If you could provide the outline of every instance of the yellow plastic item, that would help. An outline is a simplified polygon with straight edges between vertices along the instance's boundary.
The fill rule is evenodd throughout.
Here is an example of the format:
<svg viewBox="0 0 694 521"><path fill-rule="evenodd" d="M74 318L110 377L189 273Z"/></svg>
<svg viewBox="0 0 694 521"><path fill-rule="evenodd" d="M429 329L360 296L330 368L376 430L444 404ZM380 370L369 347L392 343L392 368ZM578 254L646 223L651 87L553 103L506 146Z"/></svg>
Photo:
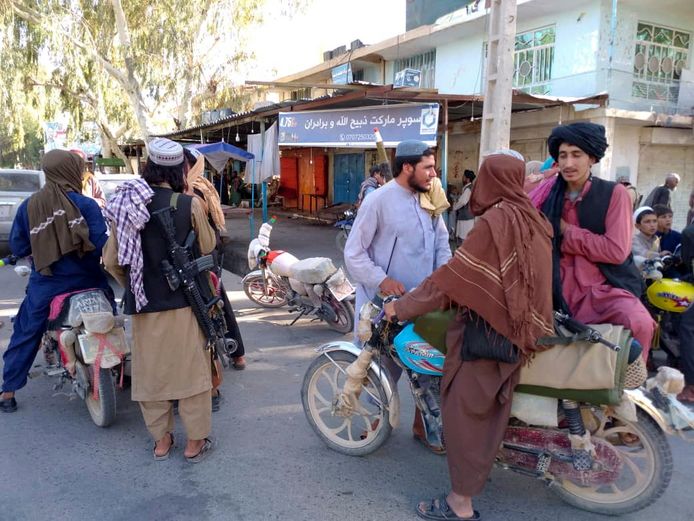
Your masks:
<svg viewBox="0 0 694 521"><path fill-rule="evenodd" d="M694 301L694 284L674 279L661 279L650 285L647 290L647 296L650 303L661 310L677 313L683 313Z"/></svg>

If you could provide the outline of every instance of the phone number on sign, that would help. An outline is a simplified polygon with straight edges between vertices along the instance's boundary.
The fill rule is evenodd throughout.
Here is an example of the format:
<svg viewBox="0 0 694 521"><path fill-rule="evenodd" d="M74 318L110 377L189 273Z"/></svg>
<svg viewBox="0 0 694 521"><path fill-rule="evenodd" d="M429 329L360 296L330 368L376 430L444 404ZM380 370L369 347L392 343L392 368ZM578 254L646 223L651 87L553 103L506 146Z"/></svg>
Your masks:
<svg viewBox="0 0 694 521"><path fill-rule="evenodd" d="M362 133L360 134L340 134L339 137L340 141L375 141L374 133Z"/></svg>

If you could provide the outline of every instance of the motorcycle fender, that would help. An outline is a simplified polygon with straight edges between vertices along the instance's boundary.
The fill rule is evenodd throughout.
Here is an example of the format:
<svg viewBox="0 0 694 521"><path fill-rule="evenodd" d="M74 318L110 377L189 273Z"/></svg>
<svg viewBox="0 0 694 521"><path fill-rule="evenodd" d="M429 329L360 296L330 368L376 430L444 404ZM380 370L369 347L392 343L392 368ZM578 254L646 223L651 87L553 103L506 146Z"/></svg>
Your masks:
<svg viewBox="0 0 694 521"><path fill-rule="evenodd" d="M246 283L248 279L254 278L257 277L262 277L262 270L254 270L249 273L242 279L242 283Z"/></svg>
<svg viewBox="0 0 694 521"><path fill-rule="evenodd" d="M370 364L370 368L377 376L383 385L387 400L389 413L389 422L393 428L398 427L400 410L399 395L394 390L394 386L389 376L384 368L380 368L373 360ZM324 344L316 348L316 352L323 354L339 351L343 351L352 354L356 357L360 354L361 349L350 342L342 341L337 341Z"/></svg>
<svg viewBox="0 0 694 521"><path fill-rule="evenodd" d="M651 399L645 395L641 389L624 390L624 392L635 405L645 412L666 434L674 434L674 432L668 421L660 410L655 405Z"/></svg>
<svg viewBox="0 0 694 521"><path fill-rule="evenodd" d="M356 296L354 291L352 293L343 299L343 301L354 301Z"/></svg>

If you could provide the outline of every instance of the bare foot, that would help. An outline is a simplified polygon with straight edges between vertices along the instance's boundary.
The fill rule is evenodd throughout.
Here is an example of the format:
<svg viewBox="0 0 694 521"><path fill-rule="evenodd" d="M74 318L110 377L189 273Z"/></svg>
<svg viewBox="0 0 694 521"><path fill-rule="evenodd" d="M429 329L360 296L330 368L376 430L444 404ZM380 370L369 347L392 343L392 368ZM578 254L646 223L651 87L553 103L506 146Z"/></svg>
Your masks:
<svg viewBox="0 0 694 521"><path fill-rule="evenodd" d="M1 399L4 400L8 400L14 397L15 392L3 392L2 395Z"/></svg>
<svg viewBox="0 0 694 521"><path fill-rule="evenodd" d="M198 455L203 447L206 440L202 439L200 440L188 440L184 451L184 455L187 459Z"/></svg>
<svg viewBox="0 0 694 521"><path fill-rule="evenodd" d="M472 497L463 496L451 491L445 500L456 515L463 518L472 517L474 514L474 510L472 506Z"/></svg>
<svg viewBox="0 0 694 521"><path fill-rule="evenodd" d="M155 442L155 447L154 452L155 456L162 456L166 455L169 451L173 443L173 435L170 433L166 433L166 435L159 440Z"/></svg>

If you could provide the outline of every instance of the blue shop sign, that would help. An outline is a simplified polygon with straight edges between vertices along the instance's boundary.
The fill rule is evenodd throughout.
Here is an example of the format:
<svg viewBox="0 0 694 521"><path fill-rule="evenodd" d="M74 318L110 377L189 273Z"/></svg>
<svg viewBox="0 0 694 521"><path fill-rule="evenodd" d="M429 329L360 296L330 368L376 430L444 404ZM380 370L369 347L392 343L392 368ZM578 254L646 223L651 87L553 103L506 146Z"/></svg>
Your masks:
<svg viewBox="0 0 694 521"><path fill-rule="evenodd" d="M278 145L283 146L321 146L375 148L374 128L378 128L384 141L385 146L394 147L401 141L413 139L420 140L431 146L436 146L439 105L435 104L405 104L352 109L294 112L280 112L279 117L279 136Z"/></svg>

